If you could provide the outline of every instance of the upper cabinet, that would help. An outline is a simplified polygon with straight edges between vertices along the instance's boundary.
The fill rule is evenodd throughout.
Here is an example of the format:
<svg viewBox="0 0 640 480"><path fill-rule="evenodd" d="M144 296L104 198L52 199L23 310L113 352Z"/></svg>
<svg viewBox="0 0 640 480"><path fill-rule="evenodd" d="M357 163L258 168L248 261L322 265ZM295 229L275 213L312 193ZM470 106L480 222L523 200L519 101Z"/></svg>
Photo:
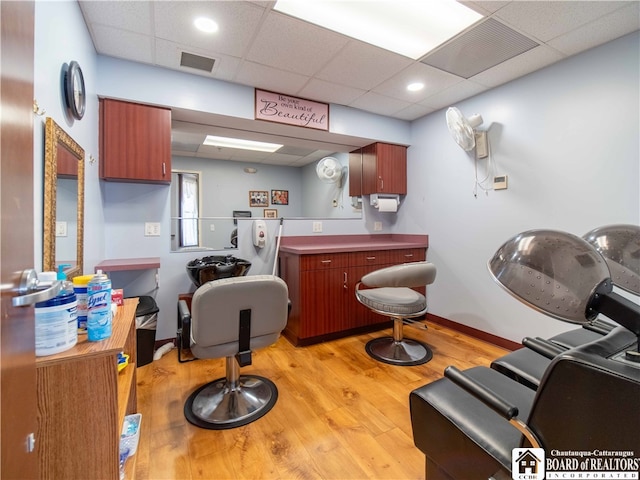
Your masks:
<svg viewBox="0 0 640 480"><path fill-rule="evenodd" d="M100 99L100 178L104 180L130 182L171 184L171 113L169 109L109 99Z"/></svg>
<svg viewBox="0 0 640 480"><path fill-rule="evenodd" d="M356 196L379 193L398 194L405 195L407 191L407 147L399 145L380 143L374 143L350 153L349 160L349 196Z"/></svg>

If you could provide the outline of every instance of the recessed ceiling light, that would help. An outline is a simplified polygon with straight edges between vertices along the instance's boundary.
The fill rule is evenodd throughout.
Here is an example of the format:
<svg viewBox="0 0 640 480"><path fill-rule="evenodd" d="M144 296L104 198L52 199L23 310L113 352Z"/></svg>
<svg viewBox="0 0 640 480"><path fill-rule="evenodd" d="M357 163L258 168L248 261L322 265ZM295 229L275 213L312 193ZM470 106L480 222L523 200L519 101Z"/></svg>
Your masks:
<svg viewBox="0 0 640 480"><path fill-rule="evenodd" d="M201 31L208 33L214 33L218 31L218 24L213 20L209 18L205 17L199 17L194 20L194 25Z"/></svg>
<svg viewBox="0 0 640 480"><path fill-rule="evenodd" d="M425 85L421 82L415 82L410 84L406 87L408 91L412 91L413 92L418 91L423 89Z"/></svg>
<svg viewBox="0 0 640 480"><path fill-rule="evenodd" d="M240 149L257 151L268 152L272 153L276 151L284 145L264 142L260 142L242 139L207 135L203 143L205 145Z"/></svg>
<svg viewBox="0 0 640 480"><path fill-rule="evenodd" d="M360 1L315 0L311 1L289 0L278 0L273 8L275 10L368 43L400 54L416 60L481 19L482 15L453 0L380 0L364 2Z"/></svg>

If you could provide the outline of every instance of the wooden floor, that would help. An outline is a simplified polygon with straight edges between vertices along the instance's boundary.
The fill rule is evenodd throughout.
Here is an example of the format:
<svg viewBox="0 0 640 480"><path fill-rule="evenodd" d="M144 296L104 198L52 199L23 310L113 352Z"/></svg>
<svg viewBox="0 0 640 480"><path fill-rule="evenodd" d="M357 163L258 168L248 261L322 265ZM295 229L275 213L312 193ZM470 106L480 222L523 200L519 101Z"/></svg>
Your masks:
<svg viewBox="0 0 640 480"><path fill-rule="evenodd" d="M423 340L433 349L434 358L422 366L397 367L372 360L365 352L366 341L391 331L376 332L306 347L295 347L282 337L275 345L254 352L252 365L242 369L240 373L253 373L271 379L278 387L279 397L275 406L266 416L246 426L228 430L208 430L189 425L182 412L188 395L199 386L225 375L223 359L178 363L175 349L157 361L138 369L138 411L142 414L141 435L135 461L135 479L340 479L424 479L424 456L413 444L408 402L410 391L442 376L443 369L450 364L465 368L477 365L485 365L508 351L429 322L427 332L405 327L405 336Z"/></svg>

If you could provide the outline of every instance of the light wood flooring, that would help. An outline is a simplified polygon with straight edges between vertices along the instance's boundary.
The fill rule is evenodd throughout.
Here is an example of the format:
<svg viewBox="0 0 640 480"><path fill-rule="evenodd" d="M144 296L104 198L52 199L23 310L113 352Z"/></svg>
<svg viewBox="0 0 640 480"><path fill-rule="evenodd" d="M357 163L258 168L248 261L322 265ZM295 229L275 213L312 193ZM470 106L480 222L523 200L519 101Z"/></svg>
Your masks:
<svg viewBox="0 0 640 480"><path fill-rule="evenodd" d="M138 411L142 414L141 435L135 461L135 480L152 479L424 479L424 456L413 444L408 401L409 393L414 389L441 377L446 366L455 365L462 369L477 365L486 365L508 351L429 322L429 329L425 331L405 327L405 336L422 340L432 347L434 358L422 366L404 367L388 365L371 359L365 352L365 344L370 339L391 333L391 329L305 347L294 347L282 336L275 345L254 352L252 365L241 369L241 373L253 373L270 379L278 386L279 398L273 409L262 418L246 426L228 430L207 430L190 425L183 415L183 406L190 393L202 384L225 376L223 359L178 363L176 348L159 360L138 369Z"/></svg>

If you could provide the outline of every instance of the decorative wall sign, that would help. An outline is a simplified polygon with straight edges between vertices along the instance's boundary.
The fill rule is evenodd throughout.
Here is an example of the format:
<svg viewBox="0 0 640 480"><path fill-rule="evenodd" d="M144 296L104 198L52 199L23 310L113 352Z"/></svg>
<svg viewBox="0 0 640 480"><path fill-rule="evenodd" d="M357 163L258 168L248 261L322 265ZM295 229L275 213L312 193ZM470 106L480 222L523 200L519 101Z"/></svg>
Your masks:
<svg viewBox="0 0 640 480"><path fill-rule="evenodd" d="M255 89L255 119L328 131L329 129L329 105L321 103L277 93Z"/></svg>

